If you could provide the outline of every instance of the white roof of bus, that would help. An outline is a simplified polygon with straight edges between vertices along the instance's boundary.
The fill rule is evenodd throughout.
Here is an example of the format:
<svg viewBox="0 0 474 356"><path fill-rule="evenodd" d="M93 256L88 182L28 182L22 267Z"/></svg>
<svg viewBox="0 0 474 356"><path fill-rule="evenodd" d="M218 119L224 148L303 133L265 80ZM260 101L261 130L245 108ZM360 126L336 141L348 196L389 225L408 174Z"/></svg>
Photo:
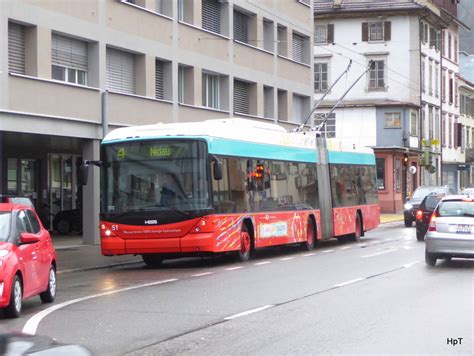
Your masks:
<svg viewBox="0 0 474 356"><path fill-rule="evenodd" d="M315 134L311 132L289 132L283 127L279 125L271 123L264 123L252 120L237 118L226 118L224 119L216 119L199 122L167 123L159 123L151 125L134 126L130 127L116 129L112 131L104 138L103 143L109 143L115 141L124 141L138 139L173 137L199 137L218 138L267 144L311 149L315 149ZM334 151L366 153L374 154L371 149L349 142L332 139L326 139L328 150Z"/></svg>

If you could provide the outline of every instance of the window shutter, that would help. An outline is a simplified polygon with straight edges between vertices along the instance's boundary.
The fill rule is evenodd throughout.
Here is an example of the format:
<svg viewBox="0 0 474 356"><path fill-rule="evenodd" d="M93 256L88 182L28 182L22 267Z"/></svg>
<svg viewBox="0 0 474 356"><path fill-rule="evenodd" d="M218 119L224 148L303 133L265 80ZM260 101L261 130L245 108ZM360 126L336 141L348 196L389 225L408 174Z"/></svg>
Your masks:
<svg viewBox="0 0 474 356"><path fill-rule="evenodd" d="M234 11L234 39L245 43L248 43L248 21L247 16L243 14L236 11Z"/></svg>
<svg viewBox="0 0 474 356"><path fill-rule="evenodd" d="M52 34L52 64L63 66L70 68L78 69L87 71L88 67L88 47L86 42L64 36L55 34Z"/></svg>
<svg viewBox="0 0 474 356"><path fill-rule="evenodd" d="M334 24L328 24L327 27L327 43L334 43Z"/></svg>
<svg viewBox="0 0 474 356"><path fill-rule="evenodd" d="M155 97L158 99L164 99L164 84L163 67L164 63L161 61L157 60L155 66Z"/></svg>
<svg viewBox="0 0 474 356"><path fill-rule="evenodd" d="M391 39L391 23L390 21L386 21L385 23L384 21L384 41L390 41Z"/></svg>
<svg viewBox="0 0 474 356"><path fill-rule="evenodd" d="M155 12L162 14L163 12L163 1L161 0L155 0Z"/></svg>
<svg viewBox="0 0 474 356"><path fill-rule="evenodd" d="M108 48L107 51L107 88L115 91L132 94L135 94L135 59L134 55L130 53Z"/></svg>
<svg viewBox="0 0 474 356"><path fill-rule="evenodd" d="M368 42L368 23L366 22L364 23L362 23L362 41Z"/></svg>
<svg viewBox="0 0 474 356"><path fill-rule="evenodd" d="M14 73L21 74L25 74L25 27L14 23L8 23L8 56L9 72Z"/></svg>
<svg viewBox="0 0 474 356"><path fill-rule="evenodd" d="M235 80L234 83L234 93L233 97L234 101L234 113L249 114L249 84L241 81Z"/></svg>
<svg viewBox="0 0 474 356"><path fill-rule="evenodd" d="M461 147L462 143L462 137L463 125L461 123L457 123L456 126L456 134L457 138L456 142L455 147Z"/></svg>
<svg viewBox="0 0 474 356"><path fill-rule="evenodd" d="M216 33L220 33L221 31L220 16L221 18L220 9L220 3L216 0L202 0L202 28Z"/></svg>
<svg viewBox="0 0 474 356"><path fill-rule="evenodd" d="M301 36L297 34L293 33L293 46L293 60L301 63L303 62L304 54L304 38Z"/></svg>

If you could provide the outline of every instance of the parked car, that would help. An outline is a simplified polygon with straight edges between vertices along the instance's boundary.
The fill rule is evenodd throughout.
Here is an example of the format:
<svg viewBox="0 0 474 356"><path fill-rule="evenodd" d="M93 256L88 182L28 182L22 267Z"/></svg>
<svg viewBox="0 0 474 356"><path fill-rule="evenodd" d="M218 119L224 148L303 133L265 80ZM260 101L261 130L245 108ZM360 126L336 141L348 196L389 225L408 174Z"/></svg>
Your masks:
<svg viewBox="0 0 474 356"><path fill-rule="evenodd" d="M89 356L93 354L83 346L71 344L62 344L57 342L49 337L44 336L20 334L21 333L10 333L6 334L0 334L0 355L47 355L52 356L59 355Z"/></svg>
<svg viewBox="0 0 474 356"><path fill-rule="evenodd" d="M78 233L82 232L82 209L73 209L71 210L63 210L59 212L54 216L53 221L53 229L61 234L68 234L73 231L78 232Z"/></svg>
<svg viewBox="0 0 474 356"><path fill-rule="evenodd" d="M419 186L414 192L410 199L405 203L404 208L404 222L406 227L411 227L415 219L415 215L418 208L420 204L424 197L430 193L442 194L446 195L455 194L454 190L448 186Z"/></svg>
<svg viewBox="0 0 474 356"><path fill-rule="evenodd" d="M0 202L3 203L19 204L28 206L34 209L34 205L31 199L27 197L22 196L10 195L6 195L0 194Z"/></svg>
<svg viewBox="0 0 474 356"><path fill-rule="evenodd" d="M474 196L474 188L465 188L464 190L463 188L462 194L465 195L469 195Z"/></svg>
<svg viewBox="0 0 474 356"><path fill-rule="evenodd" d="M39 294L42 302L49 303L54 301L56 293L56 255L49 232L44 228L33 208L18 204L0 203L0 307L7 317L19 317L22 309L23 300Z"/></svg>
<svg viewBox="0 0 474 356"><path fill-rule="evenodd" d="M425 241L425 259L427 265L432 266L436 264L437 259L445 258L449 259L453 257L474 257L474 199L462 195L446 197L440 201L432 215Z"/></svg>
<svg viewBox="0 0 474 356"><path fill-rule="evenodd" d="M418 210L416 212L416 237L418 241L423 241L428 228L431 216L436 207L438 203L445 195L441 195L434 193L430 193L424 198L419 206Z"/></svg>

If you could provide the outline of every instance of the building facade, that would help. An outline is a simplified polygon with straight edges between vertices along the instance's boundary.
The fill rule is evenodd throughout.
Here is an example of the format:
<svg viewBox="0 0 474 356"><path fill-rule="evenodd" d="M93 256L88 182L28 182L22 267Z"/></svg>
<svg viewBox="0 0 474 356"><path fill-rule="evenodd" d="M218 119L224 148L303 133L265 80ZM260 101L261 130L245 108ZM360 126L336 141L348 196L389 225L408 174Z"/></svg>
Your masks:
<svg viewBox="0 0 474 356"><path fill-rule="evenodd" d="M50 227L55 213L66 210L77 210L83 219L84 243L98 243L99 196L99 170L91 170L88 185L83 188L78 184L78 165L85 159L96 160L100 158L100 141L109 130L123 126L173 122L197 121L234 116L280 123L290 128L298 125L309 111L313 99L312 78L312 39L313 17L310 1L176 0L105 0L61 1L3 0L0 4L0 193L24 195L32 198L45 224Z"/></svg>
<svg viewBox="0 0 474 356"><path fill-rule="evenodd" d="M377 0L354 0L340 1L316 0L315 5L315 101L320 98L352 60L351 70L331 90L322 103L322 112L326 112L349 90L327 122L325 134L343 138L358 138L360 144L373 147L377 157L377 175L381 211L389 213L401 212L406 198L421 184L432 185L441 184L442 174L441 118L442 114L442 34L450 25L452 17L445 16L441 6L434 1L412 0L387 1Z"/></svg>

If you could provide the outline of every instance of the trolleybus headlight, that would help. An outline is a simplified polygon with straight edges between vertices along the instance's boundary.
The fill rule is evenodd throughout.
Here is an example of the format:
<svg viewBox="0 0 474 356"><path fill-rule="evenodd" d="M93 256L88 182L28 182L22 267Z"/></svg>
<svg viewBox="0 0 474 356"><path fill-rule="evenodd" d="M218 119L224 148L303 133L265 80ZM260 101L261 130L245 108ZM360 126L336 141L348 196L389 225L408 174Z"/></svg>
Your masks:
<svg viewBox="0 0 474 356"><path fill-rule="evenodd" d="M105 229L105 235L108 237L110 237L112 233L111 230L107 229L106 231Z"/></svg>
<svg viewBox="0 0 474 356"><path fill-rule="evenodd" d="M412 209L413 205L410 203L406 203L404 206L405 210L409 210Z"/></svg>

